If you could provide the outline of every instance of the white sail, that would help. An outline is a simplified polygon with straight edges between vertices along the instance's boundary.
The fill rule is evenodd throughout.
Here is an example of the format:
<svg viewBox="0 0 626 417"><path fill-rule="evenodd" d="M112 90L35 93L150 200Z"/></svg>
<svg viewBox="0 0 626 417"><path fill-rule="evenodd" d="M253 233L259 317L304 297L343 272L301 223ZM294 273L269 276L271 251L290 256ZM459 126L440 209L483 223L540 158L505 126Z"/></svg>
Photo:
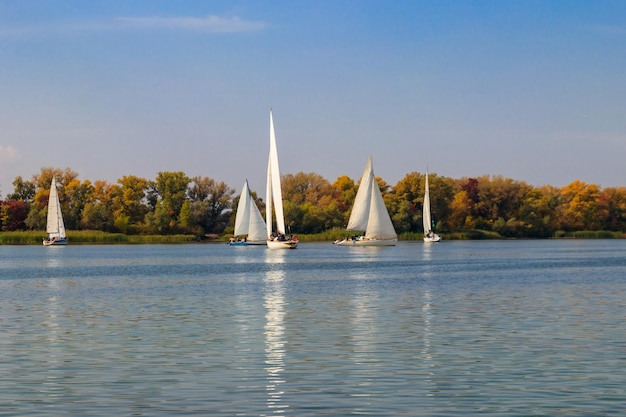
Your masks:
<svg viewBox="0 0 626 417"><path fill-rule="evenodd" d="M358 190L355 199L350 217L348 222L347 229L357 231L363 231L367 230L371 203L372 199L372 183L375 182L375 178L373 174L372 159L370 156L363 172Z"/></svg>
<svg viewBox="0 0 626 417"><path fill-rule="evenodd" d="M53 177L51 184L49 198L47 216L47 222L46 231L48 234L48 239L44 240L44 245L57 244L64 244L66 241L66 232L62 215L55 178Z"/></svg>
<svg viewBox="0 0 626 417"><path fill-rule="evenodd" d="M286 233L284 219L282 195L280 174L276 141L272 111L270 108L270 149L268 161L266 197L267 244L269 248L296 248L297 244L297 238L292 238L280 240L273 239L272 235L273 231L273 212L275 212L276 218L276 227L275 231L283 238Z"/></svg>
<svg viewBox="0 0 626 417"><path fill-rule="evenodd" d="M248 234L249 227L250 211L250 203L251 197L249 193L249 189L247 180L246 180L242 189L238 203L235 221L234 234L236 236L243 236Z"/></svg>
<svg viewBox="0 0 626 417"><path fill-rule="evenodd" d="M280 177L280 173L273 118L271 108L270 110L270 150L268 162L267 185L267 205L269 208L266 214L268 229L268 237L272 232L272 205L276 214L276 231L285 235L285 229L281 186Z"/></svg>
<svg viewBox="0 0 626 417"><path fill-rule="evenodd" d="M236 215L234 234L236 236L247 236L247 242L265 242L266 237L266 230L265 223L256 204L250 194L248 182L246 179L241 192Z"/></svg>
<svg viewBox="0 0 626 417"><path fill-rule="evenodd" d="M438 235L432 231L432 223L430 201L429 193L429 189L428 168L426 172L425 183L425 187L423 207L423 221L424 237L424 241L429 242L437 242L442 238Z"/></svg>
<svg viewBox="0 0 626 417"><path fill-rule="evenodd" d="M379 187L374 174L372 158L370 157L367 163L361 179L347 228L347 230L365 232L364 237L360 239L345 239L336 243L340 245L375 246L384 246L395 245L397 242L397 236L386 207Z"/></svg>
<svg viewBox="0 0 626 417"><path fill-rule="evenodd" d="M425 189L423 207L423 222L424 234L427 234L432 228L432 222L430 210L429 184L428 173L427 171L425 179Z"/></svg>

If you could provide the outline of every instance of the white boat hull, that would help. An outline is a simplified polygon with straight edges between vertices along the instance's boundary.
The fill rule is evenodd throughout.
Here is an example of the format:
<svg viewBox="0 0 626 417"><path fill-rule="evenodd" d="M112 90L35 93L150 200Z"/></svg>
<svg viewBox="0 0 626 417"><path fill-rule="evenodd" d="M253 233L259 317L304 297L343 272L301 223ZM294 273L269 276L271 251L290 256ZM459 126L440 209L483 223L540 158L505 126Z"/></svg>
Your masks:
<svg viewBox="0 0 626 417"><path fill-rule="evenodd" d="M335 245L342 246L396 246L398 239L384 239L380 240L370 239L347 239L342 239L344 240L334 242Z"/></svg>
<svg viewBox="0 0 626 417"><path fill-rule="evenodd" d="M270 249L294 249L298 246L298 241L296 240L267 240L267 247Z"/></svg>
<svg viewBox="0 0 626 417"><path fill-rule="evenodd" d="M435 242L439 242L441 239L442 238L438 235L436 234L433 236L429 237L425 237L423 238L424 242L429 243Z"/></svg>
<svg viewBox="0 0 626 417"><path fill-rule="evenodd" d="M56 246L67 245L68 242L66 238L59 238L57 239L44 239L43 241L43 245L46 246Z"/></svg>

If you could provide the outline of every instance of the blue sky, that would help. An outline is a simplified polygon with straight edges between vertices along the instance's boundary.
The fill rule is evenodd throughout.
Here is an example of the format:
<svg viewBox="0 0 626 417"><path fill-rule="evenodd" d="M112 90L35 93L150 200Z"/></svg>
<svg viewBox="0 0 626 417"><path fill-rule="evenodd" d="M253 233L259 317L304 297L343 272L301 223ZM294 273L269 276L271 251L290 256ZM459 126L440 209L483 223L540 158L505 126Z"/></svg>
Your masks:
<svg viewBox="0 0 626 417"><path fill-rule="evenodd" d="M282 173L315 172L332 181L342 174L358 179L369 155L373 156L375 173L393 185L409 172L426 170L453 178L500 175L533 184L563 186L577 179L605 187L626 185L626 2L622 1L190 1L72 1L0 0L0 196L10 193L15 176L29 179L43 167L73 168L81 179L114 181L128 174L154 179L159 171L183 171L190 176L206 176L222 181L239 190L246 177L252 189L264 194L269 135L269 107L273 108Z"/></svg>

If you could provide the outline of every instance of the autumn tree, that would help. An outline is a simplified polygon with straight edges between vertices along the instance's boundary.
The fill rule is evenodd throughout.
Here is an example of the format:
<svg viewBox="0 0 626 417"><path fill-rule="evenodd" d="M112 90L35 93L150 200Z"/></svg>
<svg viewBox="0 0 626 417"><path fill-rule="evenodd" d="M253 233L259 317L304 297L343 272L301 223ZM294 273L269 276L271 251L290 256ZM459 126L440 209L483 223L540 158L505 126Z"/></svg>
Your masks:
<svg viewBox="0 0 626 417"><path fill-rule="evenodd" d="M288 174L282 176L281 183L283 194L286 227L292 232L305 233L319 233L323 231L344 225L343 216L339 208L341 204L334 198L339 195L327 180L318 174L300 172L294 175Z"/></svg>
<svg viewBox="0 0 626 417"><path fill-rule="evenodd" d="M25 228L25 222L28 211L28 206L24 201L18 200L8 200L4 201L0 201L0 231L13 231L20 230Z"/></svg>
<svg viewBox="0 0 626 417"><path fill-rule="evenodd" d="M477 187L478 189L478 200L475 205L476 212L479 219L491 229L505 236L515 236L520 234L524 227L524 222L520 219L521 207L525 199L526 195L532 188L525 183L500 176L485 176L478 179Z"/></svg>
<svg viewBox="0 0 626 417"><path fill-rule="evenodd" d="M447 220L448 224L448 229L454 231L461 231L474 229L476 225L476 221L472 214L474 202L470 197L467 190L461 190L456 193L451 203L450 202L451 213Z"/></svg>
<svg viewBox="0 0 626 417"><path fill-rule="evenodd" d="M334 200L336 201L338 210L344 215L344 223L347 224L349 213L353 204L358 189L353 179L345 175L337 178L331 185Z"/></svg>
<svg viewBox="0 0 626 417"><path fill-rule="evenodd" d="M626 187L611 187L604 189L601 195L602 204L606 207L606 217L602 229L606 230L626 232Z"/></svg>
<svg viewBox="0 0 626 417"><path fill-rule="evenodd" d="M560 209L562 217L562 229L567 231L582 230L599 230L602 222L598 219L598 206L600 194L599 186L592 184L588 184L581 181L577 180L561 188L561 196L562 200Z"/></svg>

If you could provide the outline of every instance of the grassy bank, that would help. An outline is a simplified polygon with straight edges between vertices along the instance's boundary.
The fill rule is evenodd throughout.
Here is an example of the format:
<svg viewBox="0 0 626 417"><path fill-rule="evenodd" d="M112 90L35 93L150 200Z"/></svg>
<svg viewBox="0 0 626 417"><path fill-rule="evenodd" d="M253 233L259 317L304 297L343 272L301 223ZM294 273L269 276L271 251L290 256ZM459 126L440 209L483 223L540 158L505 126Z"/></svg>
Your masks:
<svg viewBox="0 0 626 417"><path fill-rule="evenodd" d="M70 244L164 244L191 243L199 241L192 235L127 235L119 233L109 233L98 231L73 231L67 233ZM0 232L0 245L41 245L45 234L40 231L19 231L15 232ZM626 234L622 232L596 231L565 232L559 231L552 238L561 239L626 239ZM498 233L481 230L474 230L467 232L446 233L441 235L444 240L470 240L503 239ZM342 229L333 229L322 233L297 236L301 242L331 242L345 237L348 233ZM412 233L403 233L398 236L400 241L422 241L423 233ZM211 238L202 242L227 242L229 236L211 236Z"/></svg>
<svg viewBox="0 0 626 417"><path fill-rule="evenodd" d="M588 231L566 232L560 231L555 234L554 238L571 239L621 239L626 238L626 233L621 232L601 231Z"/></svg>
<svg viewBox="0 0 626 417"><path fill-rule="evenodd" d="M109 233L98 231L73 231L68 233L68 239L71 244L125 244L190 243L196 241L196 237L192 235L128 235L117 233ZM0 233L0 244L9 245L27 245L36 244L41 245L45 234L40 231L19 231L15 232L4 232Z"/></svg>

